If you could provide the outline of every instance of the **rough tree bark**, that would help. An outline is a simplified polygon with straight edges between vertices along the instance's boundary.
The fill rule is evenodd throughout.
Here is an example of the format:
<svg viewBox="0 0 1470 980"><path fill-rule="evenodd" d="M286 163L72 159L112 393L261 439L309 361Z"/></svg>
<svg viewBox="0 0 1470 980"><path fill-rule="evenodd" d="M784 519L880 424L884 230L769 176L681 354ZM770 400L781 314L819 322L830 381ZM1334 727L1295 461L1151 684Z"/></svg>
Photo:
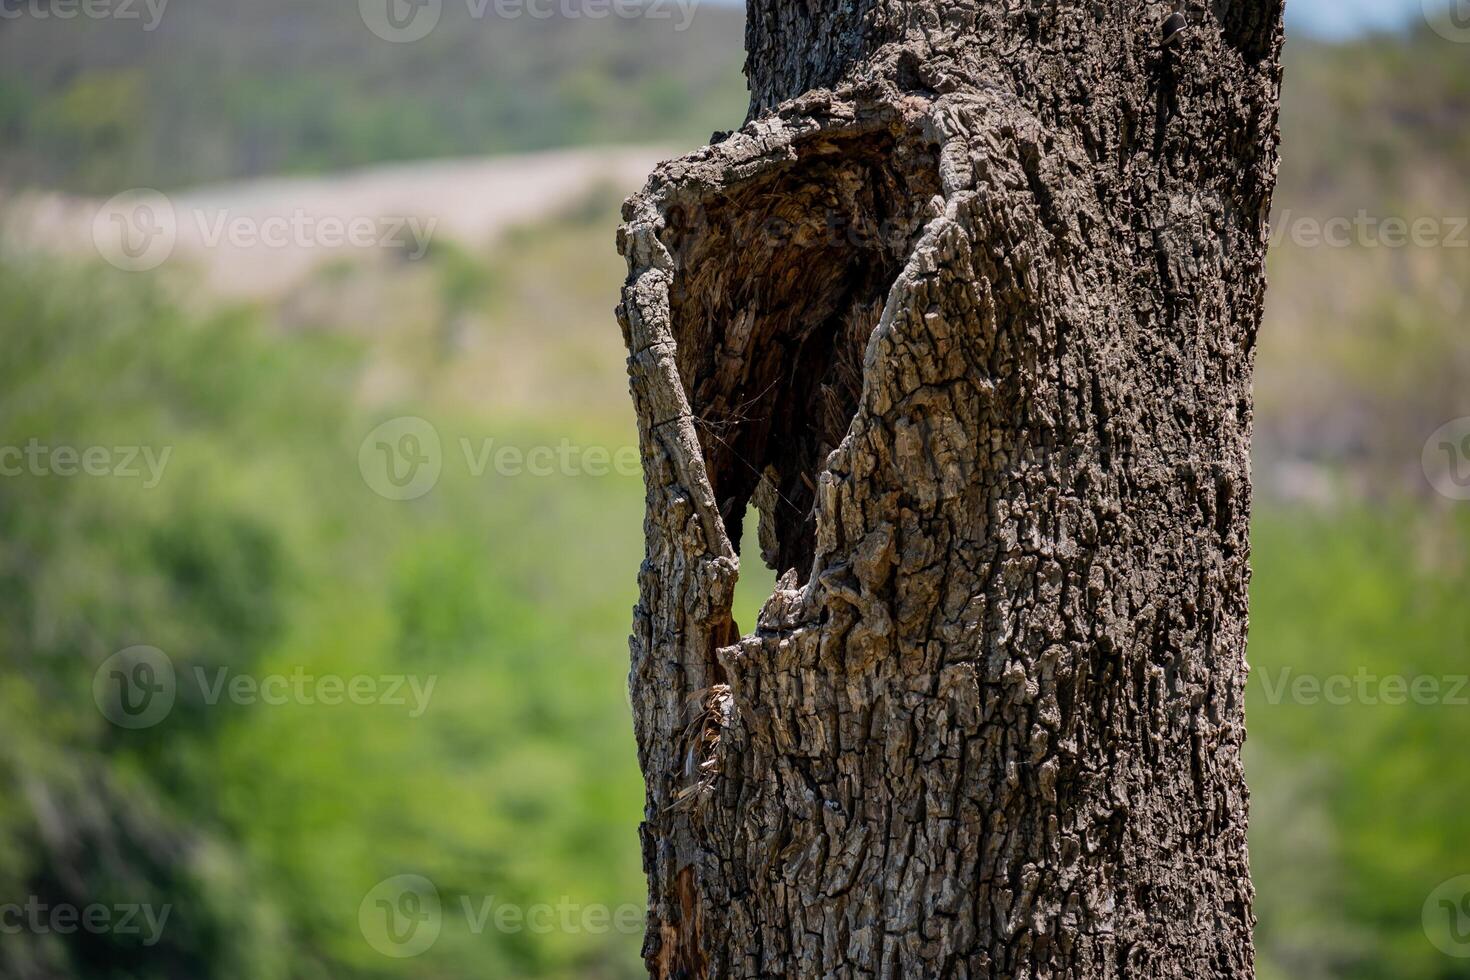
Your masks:
<svg viewBox="0 0 1470 980"><path fill-rule="evenodd" d="M1275 175L1282 0L1211 0L1184 6L1129 0L749 0L750 119L741 130L659 169L625 207L619 243L630 269L620 309L648 487L647 544L632 642L631 692L648 800L641 839L651 895L645 961L653 977L1245 978L1253 974L1242 747L1247 612L1251 371L1264 294L1265 221ZM760 554L783 575L750 633L742 637L730 614L746 507L760 509Z"/></svg>

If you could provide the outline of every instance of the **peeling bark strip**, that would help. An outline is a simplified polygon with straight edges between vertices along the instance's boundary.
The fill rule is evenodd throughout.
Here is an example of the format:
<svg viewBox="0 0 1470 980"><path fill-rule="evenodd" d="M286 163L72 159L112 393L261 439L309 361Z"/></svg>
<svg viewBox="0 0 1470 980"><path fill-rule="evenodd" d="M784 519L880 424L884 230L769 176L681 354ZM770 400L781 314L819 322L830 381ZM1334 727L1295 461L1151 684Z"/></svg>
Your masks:
<svg viewBox="0 0 1470 980"><path fill-rule="evenodd" d="M647 547L632 640L631 693L648 802L641 836L651 899L644 954L653 977L1247 978L1253 973L1242 746L1248 567L1250 382L1264 289L1265 218L1275 177L1281 0L1215 0L1186 7L1115 0L750 0L748 36L752 118L739 133L660 168L626 206L618 243L631 269L620 306L648 488ZM784 574L751 633L742 637L730 613L748 505L761 511L760 554Z"/></svg>

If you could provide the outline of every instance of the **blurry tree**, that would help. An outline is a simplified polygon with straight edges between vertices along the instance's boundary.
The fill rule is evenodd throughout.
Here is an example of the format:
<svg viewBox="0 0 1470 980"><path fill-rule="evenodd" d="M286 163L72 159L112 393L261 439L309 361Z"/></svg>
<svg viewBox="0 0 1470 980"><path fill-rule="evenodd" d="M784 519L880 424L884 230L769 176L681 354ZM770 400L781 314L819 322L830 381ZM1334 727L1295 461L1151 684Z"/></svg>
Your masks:
<svg viewBox="0 0 1470 980"><path fill-rule="evenodd" d="M751 108L745 128L660 169L626 206L618 243L631 268L620 307L648 484L647 547L632 638L631 694L647 791L642 850L651 893L645 959L653 977L1251 977L1253 966L1243 767L1252 365L1264 291L1265 220L1276 172L1281 2L1191 4L973 3L966 0L751 0L747 32ZM758 507L760 553L782 575L752 632L742 638L730 612L748 505Z"/></svg>

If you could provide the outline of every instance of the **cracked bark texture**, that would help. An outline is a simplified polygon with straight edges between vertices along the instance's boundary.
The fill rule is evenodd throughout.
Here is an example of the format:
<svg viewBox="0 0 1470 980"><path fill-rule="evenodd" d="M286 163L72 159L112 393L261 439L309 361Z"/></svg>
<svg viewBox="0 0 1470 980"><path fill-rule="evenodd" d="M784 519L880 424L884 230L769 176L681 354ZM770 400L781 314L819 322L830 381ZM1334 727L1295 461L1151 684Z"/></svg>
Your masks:
<svg viewBox="0 0 1470 980"><path fill-rule="evenodd" d="M648 487L647 546L631 643L631 694L647 799L641 842L651 895L644 956L652 977L1244 978L1253 974L1242 747L1250 501L1251 369L1264 292L1265 221L1276 170L1281 0L1216 0L1182 8L1189 26L1165 38L1172 4L1108 0L750 0L747 39L752 112L744 128L658 170L626 206L618 243L630 266L620 312ZM758 554L783 574L745 635L730 614L737 572ZM740 540L746 507L760 509L760 542Z"/></svg>

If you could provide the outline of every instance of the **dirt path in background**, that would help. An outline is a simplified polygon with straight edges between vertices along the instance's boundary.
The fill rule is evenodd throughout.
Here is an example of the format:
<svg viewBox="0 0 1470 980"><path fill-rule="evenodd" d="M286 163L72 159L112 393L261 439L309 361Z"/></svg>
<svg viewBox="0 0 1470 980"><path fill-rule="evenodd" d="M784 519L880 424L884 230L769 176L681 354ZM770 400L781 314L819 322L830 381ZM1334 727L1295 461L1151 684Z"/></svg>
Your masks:
<svg viewBox="0 0 1470 980"><path fill-rule="evenodd" d="M104 201L49 193L26 193L0 203L0 222L7 245L24 249L97 256L127 265L188 265L197 268L208 288L224 296L264 299L284 291L325 261L387 250L413 256L439 238L475 248L488 246L512 227L542 218L572 204L602 184L624 196L635 190L667 152L652 146L578 149L493 158L410 162L321 177L277 178L200 187L175 193ZM132 237L131 253L118 250L124 235Z"/></svg>

